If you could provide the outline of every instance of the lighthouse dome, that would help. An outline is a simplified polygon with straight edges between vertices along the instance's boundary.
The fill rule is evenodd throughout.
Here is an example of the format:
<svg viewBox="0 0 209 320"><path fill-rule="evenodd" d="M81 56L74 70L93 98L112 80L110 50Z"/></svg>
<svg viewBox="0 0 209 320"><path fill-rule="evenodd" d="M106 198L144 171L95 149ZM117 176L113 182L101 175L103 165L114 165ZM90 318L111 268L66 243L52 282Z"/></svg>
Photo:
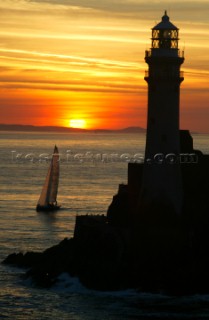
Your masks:
<svg viewBox="0 0 209 320"><path fill-rule="evenodd" d="M156 25L156 26L151 29L154 30L160 30L164 29L171 30L178 30L178 29L175 25L170 22L169 17L167 14L167 12L166 10L162 18L162 21Z"/></svg>

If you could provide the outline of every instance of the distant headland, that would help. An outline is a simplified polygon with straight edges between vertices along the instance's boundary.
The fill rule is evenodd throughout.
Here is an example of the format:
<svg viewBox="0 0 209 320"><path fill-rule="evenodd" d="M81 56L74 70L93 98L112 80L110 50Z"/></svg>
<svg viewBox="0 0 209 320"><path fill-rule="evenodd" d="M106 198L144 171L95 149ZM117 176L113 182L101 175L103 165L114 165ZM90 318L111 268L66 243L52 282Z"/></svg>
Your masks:
<svg viewBox="0 0 209 320"><path fill-rule="evenodd" d="M68 127L52 126L35 126L31 125L11 124L0 124L0 131L10 131L31 132L48 132L69 133L145 133L146 129L139 127L134 127L134 126L121 129L85 129Z"/></svg>

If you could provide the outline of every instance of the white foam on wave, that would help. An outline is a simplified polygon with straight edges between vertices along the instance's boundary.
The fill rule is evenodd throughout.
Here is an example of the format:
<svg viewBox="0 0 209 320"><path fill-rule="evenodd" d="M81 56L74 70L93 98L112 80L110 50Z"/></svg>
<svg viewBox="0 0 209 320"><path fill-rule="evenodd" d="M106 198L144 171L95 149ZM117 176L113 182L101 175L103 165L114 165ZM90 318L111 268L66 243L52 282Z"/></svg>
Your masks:
<svg viewBox="0 0 209 320"><path fill-rule="evenodd" d="M146 296L153 296L152 294L148 294L140 292L134 289L130 289L114 291L101 291L85 288L87 287L83 286L77 277L73 277L71 276L67 273L62 273L58 278L56 284L53 286L52 290L58 291L61 292L85 294L94 294L98 296L106 296L121 297L125 297L138 296L140 295L145 297Z"/></svg>
<svg viewBox="0 0 209 320"><path fill-rule="evenodd" d="M56 283L57 284L53 285L52 290L55 291L71 293L85 293L90 292L90 290L85 288L80 282L78 278L70 276L68 273L62 273L58 278Z"/></svg>

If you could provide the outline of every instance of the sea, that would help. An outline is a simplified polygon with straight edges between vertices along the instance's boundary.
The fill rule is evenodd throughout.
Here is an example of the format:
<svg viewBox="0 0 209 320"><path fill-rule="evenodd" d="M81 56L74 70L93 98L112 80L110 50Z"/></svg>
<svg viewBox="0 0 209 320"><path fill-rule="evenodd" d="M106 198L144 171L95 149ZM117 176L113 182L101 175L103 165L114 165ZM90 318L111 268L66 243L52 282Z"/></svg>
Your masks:
<svg viewBox="0 0 209 320"><path fill-rule="evenodd" d="M119 184L127 183L127 172L128 162L138 162L143 161L145 142L145 134L141 133L134 134L110 133L82 133L0 132L0 262L13 252L42 251L58 243L65 238L73 237L74 228L76 215L95 214L105 214L112 200L113 195L117 193ZM30 279L24 280L22 276L26 270L6 265L0 263L0 319L25 320L53 320L59 319L82 320L95 320L170 319L209 319L209 295L196 295L179 297L166 295L162 292L157 294L141 292L136 290L105 292L90 290L82 286L78 279L63 273L56 284L49 289L37 288ZM35 209L46 175L55 144L59 147L60 159L60 178L58 200L62 207L57 213L49 214L37 213ZM194 148L209 154L209 134L194 134Z"/></svg>

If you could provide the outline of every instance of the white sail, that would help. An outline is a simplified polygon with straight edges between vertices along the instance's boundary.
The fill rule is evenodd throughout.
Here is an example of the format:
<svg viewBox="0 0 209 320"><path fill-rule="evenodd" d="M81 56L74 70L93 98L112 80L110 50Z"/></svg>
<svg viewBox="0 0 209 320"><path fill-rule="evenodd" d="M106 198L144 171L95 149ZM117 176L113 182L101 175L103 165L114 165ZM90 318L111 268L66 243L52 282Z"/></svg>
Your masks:
<svg viewBox="0 0 209 320"><path fill-rule="evenodd" d="M38 202L38 206L44 207L49 205L50 204L56 204L56 200L57 196L59 179L59 155L58 148L55 146L50 165L42 191Z"/></svg>

